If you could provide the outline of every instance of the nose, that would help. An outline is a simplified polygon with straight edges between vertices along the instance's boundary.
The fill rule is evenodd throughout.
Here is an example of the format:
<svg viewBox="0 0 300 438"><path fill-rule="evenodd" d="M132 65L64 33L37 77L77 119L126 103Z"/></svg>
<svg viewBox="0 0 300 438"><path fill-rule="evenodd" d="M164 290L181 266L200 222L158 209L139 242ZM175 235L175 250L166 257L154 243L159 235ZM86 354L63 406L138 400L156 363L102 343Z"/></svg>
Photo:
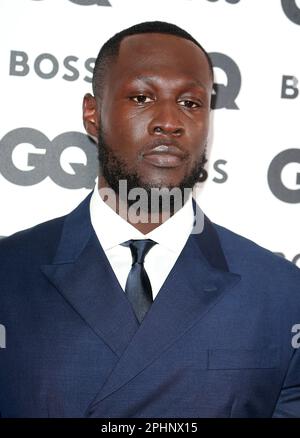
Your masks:
<svg viewBox="0 0 300 438"><path fill-rule="evenodd" d="M149 133L152 135L171 135L177 137L183 136L184 130L184 125L180 116L180 110L176 104L172 102L163 102L165 103L156 104L155 112L149 125Z"/></svg>

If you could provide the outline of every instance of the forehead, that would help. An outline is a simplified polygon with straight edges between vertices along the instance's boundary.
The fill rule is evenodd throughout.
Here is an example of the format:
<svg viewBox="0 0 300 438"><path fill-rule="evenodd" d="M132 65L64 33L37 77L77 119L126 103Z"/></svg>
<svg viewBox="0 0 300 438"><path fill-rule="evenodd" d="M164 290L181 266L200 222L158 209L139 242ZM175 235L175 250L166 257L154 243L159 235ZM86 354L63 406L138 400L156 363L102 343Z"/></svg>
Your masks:
<svg viewBox="0 0 300 438"><path fill-rule="evenodd" d="M211 75L209 65L205 55L201 49L191 41L174 35L155 33L133 35L124 38L120 45L119 53L117 59L112 64L110 73L110 77L115 83L119 81L125 81L146 75L177 79L182 79L198 81L207 86L211 86Z"/></svg>

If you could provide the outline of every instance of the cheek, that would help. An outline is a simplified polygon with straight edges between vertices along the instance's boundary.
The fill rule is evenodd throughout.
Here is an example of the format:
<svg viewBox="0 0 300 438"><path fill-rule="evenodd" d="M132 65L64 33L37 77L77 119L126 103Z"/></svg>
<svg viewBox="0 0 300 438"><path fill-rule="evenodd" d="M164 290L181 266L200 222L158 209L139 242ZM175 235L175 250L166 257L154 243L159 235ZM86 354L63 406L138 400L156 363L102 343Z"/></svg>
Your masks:
<svg viewBox="0 0 300 438"><path fill-rule="evenodd" d="M198 119L194 121L194 127L195 131L198 131L198 135L202 138L206 136L207 136L208 129L209 123L209 116L205 111Z"/></svg>
<svg viewBox="0 0 300 438"><path fill-rule="evenodd" d="M204 120L195 123L191 126L186 126L186 133L188 140L188 141L191 146L193 150L201 149L206 145L208 134L208 123Z"/></svg>
<svg viewBox="0 0 300 438"><path fill-rule="evenodd" d="M125 119L123 119L122 123L116 126L115 133L117 133L118 137L122 139L123 143L123 147L133 156L142 149L147 142L147 123L140 117L134 117L130 118L128 117Z"/></svg>
<svg viewBox="0 0 300 438"><path fill-rule="evenodd" d="M147 131L148 123L148 119L145 117L140 117L138 118L133 118L129 120L128 119L128 124L129 128L132 133L133 137L140 141L147 136L148 130Z"/></svg>
<svg viewBox="0 0 300 438"><path fill-rule="evenodd" d="M111 113L106 113L106 114L103 120L103 127L108 141L113 148L118 147L120 143L124 149L133 151L142 147L145 142L145 139L147 135L148 118L144 115L138 114L132 114L127 111L119 111Z"/></svg>
<svg viewBox="0 0 300 438"><path fill-rule="evenodd" d="M204 152L207 145L208 131L208 124L203 121L203 122L197 124L197 126L190 130L190 134L188 137L188 141L191 159L190 165L192 165L202 157L203 153Z"/></svg>

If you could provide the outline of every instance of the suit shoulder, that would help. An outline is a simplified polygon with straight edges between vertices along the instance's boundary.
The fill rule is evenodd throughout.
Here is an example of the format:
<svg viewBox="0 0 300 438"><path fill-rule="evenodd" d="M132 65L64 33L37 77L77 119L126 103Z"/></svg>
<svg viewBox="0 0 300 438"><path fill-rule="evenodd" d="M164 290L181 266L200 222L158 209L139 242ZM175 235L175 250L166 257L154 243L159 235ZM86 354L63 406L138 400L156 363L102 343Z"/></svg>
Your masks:
<svg viewBox="0 0 300 438"><path fill-rule="evenodd" d="M280 275L281 277L285 275L294 277L300 286L300 269L293 263L281 256L261 246L257 243L218 224L214 223L213 224L218 234L225 256L232 268L237 267L254 270L255 269L257 274L262 270L265 275L271 274L275 276Z"/></svg>
<svg viewBox="0 0 300 438"><path fill-rule="evenodd" d="M25 263L28 258L32 259L35 255L40 256L43 254L50 256L54 253L60 238L62 227L66 216L61 216L36 225L24 230L19 231L7 237L2 238L0 241L0 265L5 263L5 261L22 259Z"/></svg>

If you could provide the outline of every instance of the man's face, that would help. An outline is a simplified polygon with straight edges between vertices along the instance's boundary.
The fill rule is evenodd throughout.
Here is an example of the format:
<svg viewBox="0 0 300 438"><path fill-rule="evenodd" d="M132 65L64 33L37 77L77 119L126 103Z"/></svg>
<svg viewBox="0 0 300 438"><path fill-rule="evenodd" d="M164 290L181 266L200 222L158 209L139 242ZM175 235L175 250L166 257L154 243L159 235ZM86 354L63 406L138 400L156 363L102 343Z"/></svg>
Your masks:
<svg viewBox="0 0 300 438"><path fill-rule="evenodd" d="M197 180L201 166L207 141L212 83L211 76L207 60L200 48L190 41L173 35L147 33L126 37L122 42L117 60L112 63L106 78L101 100L97 102L99 155L102 160L103 174L107 184L115 188L118 179L129 179L129 184L147 188L152 187L192 187Z"/></svg>

